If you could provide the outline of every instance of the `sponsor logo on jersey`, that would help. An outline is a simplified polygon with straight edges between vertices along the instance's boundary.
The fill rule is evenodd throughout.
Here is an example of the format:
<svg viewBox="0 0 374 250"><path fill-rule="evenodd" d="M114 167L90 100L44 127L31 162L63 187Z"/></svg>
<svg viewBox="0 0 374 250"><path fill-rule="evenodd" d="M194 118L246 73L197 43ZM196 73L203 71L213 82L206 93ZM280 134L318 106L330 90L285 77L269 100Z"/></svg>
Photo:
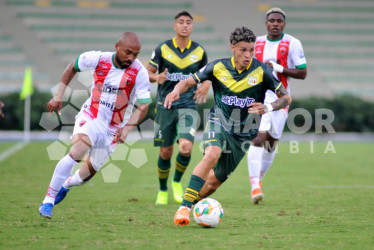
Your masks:
<svg viewBox="0 0 374 250"><path fill-rule="evenodd" d="M222 102L226 104L231 106L235 106L243 108L245 107L249 107L251 103L255 101L254 99L249 97L243 98L239 98L236 96L227 96L223 95L221 99Z"/></svg>
<svg viewBox="0 0 374 250"><path fill-rule="evenodd" d="M178 73L174 73L170 74L168 71L167 76L170 81L178 81L178 82L182 80L184 80L190 77L191 76L193 75L191 74L186 74Z"/></svg>

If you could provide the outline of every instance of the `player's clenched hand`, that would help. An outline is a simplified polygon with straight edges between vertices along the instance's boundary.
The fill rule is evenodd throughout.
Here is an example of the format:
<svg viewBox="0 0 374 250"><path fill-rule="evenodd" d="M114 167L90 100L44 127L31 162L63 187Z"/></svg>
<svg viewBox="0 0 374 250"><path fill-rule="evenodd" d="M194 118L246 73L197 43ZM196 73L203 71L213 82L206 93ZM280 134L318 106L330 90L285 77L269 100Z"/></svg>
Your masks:
<svg viewBox="0 0 374 250"><path fill-rule="evenodd" d="M57 108L58 114L61 115L62 102L63 101L59 99L61 98L57 98L56 97L52 98L49 102L48 101L47 108L49 112L49 114L53 113L56 108Z"/></svg>
<svg viewBox="0 0 374 250"><path fill-rule="evenodd" d="M167 74L168 70L167 68L164 69L166 70L158 75L156 80L159 84L163 84L166 80L168 80Z"/></svg>
<svg viewBox="0 0 374 250"><path fill-rule="evenodd" d="M265 105L262 103L258 102L254 102L249 106L248 113L253 114L259 114L261 115L267 112L268 111L266 105Z"/></svg>
<svg viewBox="0 0 374 250"><path fill-rule="evenodd" d="M170 109L173 102L177 100L179 100L180 96L178 92L173 91L171 92L166 96L164 104L164 107Z"/></svg>
<svg viewBox="0 0 374 250"><path fill-rule="evenodd" d="M122 143L124 143L128 135L128 131L124 129L126 127L117 129L114 135L113 142Z"/></svg>

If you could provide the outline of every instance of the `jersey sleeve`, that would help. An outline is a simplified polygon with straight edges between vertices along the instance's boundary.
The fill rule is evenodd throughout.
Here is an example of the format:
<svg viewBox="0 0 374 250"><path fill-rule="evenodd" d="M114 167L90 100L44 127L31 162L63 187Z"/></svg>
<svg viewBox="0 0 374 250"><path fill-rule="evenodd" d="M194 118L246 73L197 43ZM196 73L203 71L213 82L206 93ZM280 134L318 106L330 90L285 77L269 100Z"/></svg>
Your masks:
<svg viewBox="0 0 374 250"><path fill-rule="evenodd" d="M292 42L292 48L290 49L291 55L290 55L294 65L296 66L294 67L300 69L308 67L307 66L306 61L303 49L301 42L298 39L294 39Z"/></svg>
<svg viewBox="0 0 374 250"><path fill-rule="evenodd" d="M85 52L78 56L78 57L75 62L75 68L78 72L90 70L94 70L97 66L99 62L101 54L101 51L88 51L90 52Z"/></svg>
<svg viewBox="0 0 374 250"><path fill-rule="evenodd" d="M210 63L209 63L198 71L192 75L193 79L198 83L202 82L206 80L210 80L213 74L213 69L214 63L212 62Z"/></svg>
<svg viewBox="0 0 374 250"><path fill-rule="evenodd" d="M149 62L149 66L150 65L158 69L159 69L160 64L162 56L161 53L161 46L159 45L152 53L151 58Z"/></svg>
<svg viewBox="0 0 374 250"><path fill-rule="evenodd" d="M150 87L150 83L148 74L147 70L143 67L142 67L137 75L135 82L135 98L136 96L137 103L149 103L151 102Z"/></svg>
<svg viewBox="0 0 374 250"><path fill-rule="evenodd" d="M273 71L268 65L265 65L264 70L264 79L265 83L263 86L265 87L264 91L265 93L268 89L276 93L278 89L282 86L282 83L274 76Z"/></svg>

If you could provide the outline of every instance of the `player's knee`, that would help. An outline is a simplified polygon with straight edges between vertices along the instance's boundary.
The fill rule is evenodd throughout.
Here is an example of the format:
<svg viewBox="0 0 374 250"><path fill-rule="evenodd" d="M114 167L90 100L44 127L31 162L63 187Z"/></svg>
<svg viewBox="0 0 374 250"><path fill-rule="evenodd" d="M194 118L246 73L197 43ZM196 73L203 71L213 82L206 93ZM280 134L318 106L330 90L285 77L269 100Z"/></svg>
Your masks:
<svg viewBox="0 0 374 250"><path fill-rule="evenodd" d="M181 141L179 145L179 151L182 155L186 156L190 156L191 154L192 149L193 145L191 141L187 141L183 140L185 141Z"/></svg>
<svg viewBox="0 0 374 250"><path fill-rule="evenodd" d="M173 151L173 147L161 147L160 154L161 158L165 160L170 159L172 157Z"/></svg>
<svg viewBox="0 0 374 250"><path fill-rule="evenodd" d="M217 152L213 151L206 151L204 157L203 156L203 161L205 161L209 166L213 166L216 165L217 162L220 157L221 154Z"/></svg>

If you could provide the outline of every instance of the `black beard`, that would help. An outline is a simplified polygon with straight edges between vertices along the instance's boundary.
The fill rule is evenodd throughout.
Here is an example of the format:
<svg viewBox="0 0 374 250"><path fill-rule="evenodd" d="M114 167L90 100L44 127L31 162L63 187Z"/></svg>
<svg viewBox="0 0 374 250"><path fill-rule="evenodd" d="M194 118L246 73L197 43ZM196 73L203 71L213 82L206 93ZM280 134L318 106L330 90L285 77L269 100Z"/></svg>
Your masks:
<svg viewBox="0 0 374 250"><path fill-rule="evenodd" d="M127 65L122 62L122 60L121 62L119 57L116 53L115 58L118 64L120 69L125 69L131 65L133 63L130 61L123 61L130 64Z"/></svg>

